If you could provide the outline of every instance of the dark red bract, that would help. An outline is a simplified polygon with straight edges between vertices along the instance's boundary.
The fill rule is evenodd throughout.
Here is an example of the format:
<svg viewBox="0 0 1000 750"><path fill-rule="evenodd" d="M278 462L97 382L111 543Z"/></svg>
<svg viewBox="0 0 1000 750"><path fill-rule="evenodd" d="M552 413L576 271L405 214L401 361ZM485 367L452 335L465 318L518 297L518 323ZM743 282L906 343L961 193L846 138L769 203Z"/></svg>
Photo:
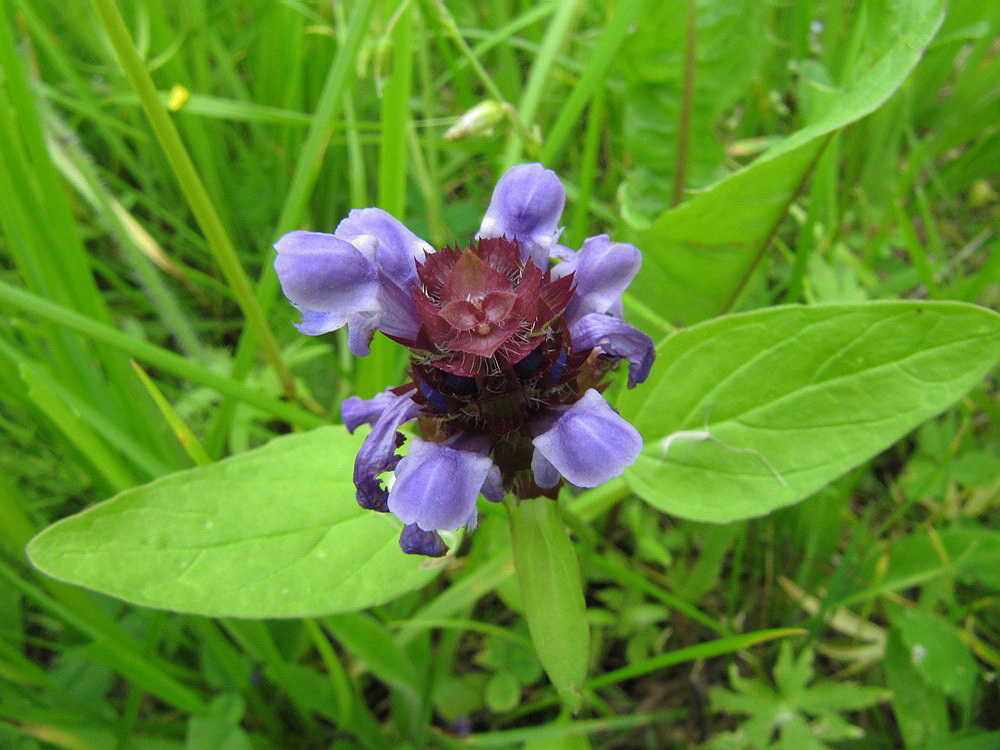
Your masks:
<svg viewBox="0 0 1000 750"><path fill-rule="evenodd" d="M530 260L522 261L517 242L502 237L479 240L464 250L446 247L416 266L422 288L414 290L414 299L421 326L415 348L426 352L427 359L435 368L455 375L472 376L503 372L512 373L513 367L542 344L548 326L561 315L573 294L573 274L551 282L549 269L538 269Z"/></svg>

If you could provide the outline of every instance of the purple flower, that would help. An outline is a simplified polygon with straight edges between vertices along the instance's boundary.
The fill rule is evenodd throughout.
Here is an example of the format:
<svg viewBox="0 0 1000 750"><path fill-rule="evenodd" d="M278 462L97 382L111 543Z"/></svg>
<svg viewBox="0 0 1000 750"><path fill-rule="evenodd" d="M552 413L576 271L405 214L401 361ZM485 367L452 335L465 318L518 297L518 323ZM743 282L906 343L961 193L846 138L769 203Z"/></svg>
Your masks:
<svg viewBox="0 0 1000 750"><path fill-rule="evenodd" d="M601 380L620 359L629 362L629 388L645 380L655 359L652 339L622 319L622 295L642 264L637 248L601 235L587 239L577 253L558 243L565 193L557 176L537 163L512 167L500 178L475 241L466 248L433 249L386 212L372 208L351 211L332 234L292 232L278 240L275 265L285 296L303 312L299 330L313 336L348 326L348 346L356 356L366 356L376 330L411 350L410 382L365 400L354 396L342 403L342 419L351 432L363 424L372 425L356 459L354 477L358 501L364 508L391 513L404 523L399 544L407 552L440 557L448 551L438 532L476 526L478 495L499 503L508 492L520 498L557 495L561 480L590 488L621 474L642 449L642 437L600 396ZM399 428L418 419L421 437L412 438L405 457L396 452L407 441ZM387 488L382 478L391 471L395 476Z"/></svg>
<svg viewBox="0 0 1000 750"><path fill-rule="evenodd" d="M643 441L637 430L620 416L596 390L588 389L578 401L567 407L545 413L536 421L532 465L536 483L544 488L556 485L560 476L580 487L595 487L621 474L624 467L632 464L642 449Z"/></svg>

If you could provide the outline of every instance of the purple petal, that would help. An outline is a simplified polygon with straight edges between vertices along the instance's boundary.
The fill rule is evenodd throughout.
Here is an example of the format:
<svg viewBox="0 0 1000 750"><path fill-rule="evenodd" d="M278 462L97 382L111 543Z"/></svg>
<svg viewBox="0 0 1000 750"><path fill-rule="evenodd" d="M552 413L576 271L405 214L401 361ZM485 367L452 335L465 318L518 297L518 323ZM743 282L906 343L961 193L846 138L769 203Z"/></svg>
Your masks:
<svg viewBox="0 0 1000 750"><path fill-rule="evenodd" d="M378 309L377 293L379 289L375 264L351 244L329 234L300 231L293 231L282 236L275 245L278 254L274 263L284 295L294 304L305 311L347 314Z"/></svg>
<svg viewBox="0 0 1000 750"><path fill-rule="evenodd" d="M489 207L482 222L477 238L487 238L504 236L516 239L519 243L523 259L531 259L537 267L544 270L548 267L548 259L560 232L558 225L565 203L565 190L556 174L536 163L515 166L507 170L495 187Z"/></svg>
<svg viewBox="0 0 1000 750"><path fill-rule="evenodd" d="M489 443L485 437L460 434L443 443L427 442L417 438L412 439L408 454L400 461L396 470L396 479L388 495L388 509L406 524L416 524L425 531L456 529L468 522L475 511L476 500L493 465L489 455Z"/></svg>
<svg viewBox="0 0 1000 750"><path fill-rule="evenodd" d="M364 441L356 458L353 477L357 492L357 502L364 508L382 511L388 511L387 503L388 493L381 483L377 475L395 468L400 459L395 453L397 446L397 430L400 425L417 417L420 407L411 398L410 392L396 396L392 402L387 404L373 426L371 432Z"/></svg>
<svg viewBox="0 0 1000 750"><path fill-rule="evenodd" d="M375 332L379 327L380 315L376 313L361 312L348 317L348 349L355 357L366 357L370 352L370 344Z"/></svg>
<svg viewBox="0 0 1000 750"><path fill-rule="evenodd" d="M551 425L536 434L532 442L540 455L555 467L558 472L570 482L581 487L595 487L621 474L624 468L634 462L643 446L642 438L636 429L619 415L595 389L589 389L582 398L559 415ZM533 468L542 464L533 460ZM547 478L543 469L543 479Z"/></svg>
<svg viewBox="0 0 1000 750"><path fill-rule="evenodd" d="M502 484L502 475L496 464L492 465L481 490L484 497L491 502L498 503L503 501L506 494Z"/></svg>
<svg viewBox="0 0 1000 750"><path fill-rule="evenodd" d="M551 463L542 455L540 451L536 448L533 453L531 465L535 482L538 486L544 489L552 488L558 484L561 479L561 475L552 463Z"/></svg>
<svg viewBox="0 0 1000 750"><path fill-rule="evenodd" d="M355 209L336 227L335 236L352 244L364 255L373 259L378 272L379 317L375 327L387 335L412 341L417 337L420 326L411 290L417 283L416 262L424 260L427 253L433 252L433 248L386 211L376 208ZM361 335L356 338L360 349ZM369 348L364 345L365 355Z"/></svg>
<svg viewBox="0 0 1000 750"><path fill-rule="evenodd" d="M572 323L587 314L607 312L620 305L621 296L638 273L642 260L640 251L631 244L612 242L606 234L587 239L575 257L554 267L552 271L552 279L560 278L573 271L575 284L575 293L566 310L564 318L567 322Z"/></svg>
<svg viewBox="0 0 1000 750"><path fill-rule="evenodd" d="M593 313L584 316L571 325L569 329L574 351L584 351L599 347L604 354L615 359L627 359L629 363L628 387L632 388L646 380L655 359L655 349L652 339L643 332L619 318L609 314Z"/></svg>
<svg viewBox="0 0 1000 750"><path fill-rule="evenodd" d="M419 333L420 323L413 298L412 285L402 288L380 273L380 293L381 311L378 327L384 334L409 341L414 341Z"/></svg>
<svg viewBox="0 0 1000 750"><path fill-rule="evenodd" d="M403 552L407 554L417 554L432 557L441 557L447 553L447 547L438 533L433 531L423 531L415 524L407 524L401 533L399 543Z"/></svg>
<svg viewBox="0 0 1000 750"><path fill-rule="evenodd" d="M362 424L374 425L388 406L394 403L399 397L388 388L386 391L377 394L370 399L363 399L357 396L352 396L342 402L341 407L342 420L351 434Z"/></svg>
<svg viewBox="0 0 1000 750"><path fill-rule="evenodd" d="M330 332L340 328L348 321L348 316L338 312L321 312L309 310L302 310L302 321L294 326L302 333L314 336Z"/></svg>
<svg viewBox="0 0 1000 750"><path fill-rule="evenodd" d="M423 261L427 252L433 252L433 248L414 234L400 221L382 209L375 208L353 209L346 218L340 222L335 231L335 236L357 246L360 251L369 255L388 279L407 290L416 279L415 261Z"/></svg>

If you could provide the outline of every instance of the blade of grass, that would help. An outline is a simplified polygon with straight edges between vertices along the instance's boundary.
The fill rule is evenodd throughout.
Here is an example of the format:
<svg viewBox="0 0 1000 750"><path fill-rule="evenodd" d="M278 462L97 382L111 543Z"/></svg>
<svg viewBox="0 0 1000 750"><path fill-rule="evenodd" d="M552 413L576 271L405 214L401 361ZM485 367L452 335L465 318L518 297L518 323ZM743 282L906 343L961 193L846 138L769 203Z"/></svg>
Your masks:
<svg viewBox="0 0 1000 750"><path fill-rule="evenodd" d="M350 20L329 70L305 143L299 153L291 183L284 199L274 236L293 230L302 220L311 192L318 176L333 127L348 90L348 82L354 74L354 64L375 5L371 0L364 0L352 7ZM223 403L218 411L205 441L206 451L212 456L218 456L235 412L235 403L230 400ZM246 330L240 340L232 371L232 379L241 381L246 377L252 365L258 343L253 332ZM270 263L266 263L256 289L257 298L264 310L270 310L278 290L278 279ZM269 247L265 250L269 256L274 252Z"/></svg>
<svg viewBox="0 0 1000 750"><path fill-rule="evenodd" d="M550 82L556 55L568 35L574 20L578 15L582 3L578 0L565 0L556 4L556 11L548 27L528 77L528 81L517 109L520 120L530 132L535 120L546 86ZM520 159L524 148L529 147L529 155L533 151L532 140L526 140L513 136L509 138L501 160L501 171L517 163Z"/></svg>
<svg viewBox="0 0 1000 750"><path fill-rule="evenodd" d="M191 323L179 305L175 296L165 284L138 242L153 240L148 234L135 232L141 228L116 199L109 195L96 173L92 159L54 113L48 112L48 125L54 135L48 140L53 159L64 176L99 214L111 230L160 318L176 340L179 347L186 355L206 364L209 358ZM166 255L158 245L155 250L166 258Z"/></svg>
<svg viewBox="0 0 1000 750"><path fill-rule="evenodd" d="M174 174L238 303L253 333L278 377L287 398L295 399L295 381L283 360L277 342L237 255L235 248L166 108L161 103L156 89L117 7L112 0L91 0L123 70L136 92Z"/></svg>
<svg viewBox="0 0 1000 750"><path fill-rule="evenodd" d="M528 746L519 743L531 743L531 747L544 747L543 742L563 740L569 737L578 737L600 732L610 732L616 730L631 730L646 726L676 722L688 713L683 709L667 709L667 710L571 721L554 721L541 726L479 733L473 734L459 742L453 743L455 747L506 748L517 746ZM563 747L571 747L568 743L563 742L556 746Z"/></svg>
<svg viewBox="0 0 1000 750"><path fill-rule="evenodd" d="M45 376L28 361L21 361L18 365L20 376L28 387L28 396L39 413L44 415L76 450L80 452L112 491L119 492L137 483L134 475L130 470L95 433L93 429L59 399L47 385Z"/></svg>
<svg viewBox="0 0 1000 750"><path fill-rule="evenodd" d="M595 45L586 58L586 66L570 94L560 106L558 117L545 136L541 152L541 162L548 164L554 163L568 145L570 136L578 126L580 115L589 100L592 108L601 107L596 97L605 90L608 71L621 45L645 4L645 0L624 0L615 5L611 17L604 25ZM586 184L581 176L581 186Z"/></svg>
<svg viewBox="0 0 1000 750"><path fill-rule="evenodd" d="M198 693L172 678L157 664L130 647L128 638L119 632L113 636L96 627L62 604L50 598L42 590L22 579L10 566L0 559L0 576L27 598L43 609L92 640L91 650L96 657L165 702L181 710L194 714L203 714L208 708Z"/></svg>
<svg viewBox="0 0 1000 750"><path fill-rule="evenodd" d="M304 428L308 428L326 424L325 420L212 371L179 355L144 341L4 282L0 282L0 301L111 346L163 370L215 389L220 393L261 409L272 416Z"/></svg>
<svg viewBox="0 0 1000 750"><path fill-rule="evenodd" d="M135 359L130 361L140 379L173 431L179 442L196 466L203 466L209 464L211 460L192 431L176 412L157 386Z"/></svg>

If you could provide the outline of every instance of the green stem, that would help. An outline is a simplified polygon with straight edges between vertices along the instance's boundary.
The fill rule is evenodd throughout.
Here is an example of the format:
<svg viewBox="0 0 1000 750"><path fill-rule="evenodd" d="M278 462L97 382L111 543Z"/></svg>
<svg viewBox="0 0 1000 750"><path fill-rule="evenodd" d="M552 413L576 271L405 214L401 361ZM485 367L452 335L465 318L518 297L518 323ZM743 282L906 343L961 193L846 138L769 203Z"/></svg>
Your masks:
<svg viewBox="0 0 1000 750"><path fill-rule="evenodd" d="M225 276L253 334L264 348L264 354L277 374L286 398L295 398L294 378L281 356L280 350L234 247L185 147L134 44L120 12L112 0L91 0L123 70L136 92L174 174L221 270Z"/></svg>
<svg viewBox="0 0 1000 750"><path fill-rule="evenodd" d="M557 503L546 498L507 502L514 562L525 615L533 643L541 663L564 703L575 714L582 706L582 687L586 677L589 654L589 631L582 582L575 550L561 519Z"/></svg>
<svg viewBox="0 0 1000 750"><path fill-rule="evenodd" d="M609 19L604 25L600 35L592 50L587 56L586 66L569 96L560 103L558 115L555 122L545 135L541 156L542 163L552 165L570 143L579 126L580 115L589 100L591 113L588 120L603 120L605 95L608 89L607 81L608 71L645 4L645 0L622 0L616 3ZM580 181L581 186L586 183L582 175ZM588 143L590 125L588 121Z"/></svg>
<svg viewBox="0 0 1000 750"><path fill-rule="evenodd" d="M442 0L436 0L435 5L441 23L455 44L471 66L487 91L490 98L504 105L509 118L515 127L522 142L533 150L537 148L537 138L533 135L516 109L509 104L503 94L480 62L476 54L469 46L462 35L453 17Z"/></svg>
<svg viewBox="0 0 1000 750"><path fill-rule="evenodd" d="M547 30L534 62L517 112L524 128L530 129L530 124L534 122L546 86L549 82L557 54L569 32L573 20L576 16L581 4L578 0L565 0L558 4L556 12ZM502 160L502 165L506 167L514 165L521 159L522 147L529 146L529 155L537 157L537 141L532 135L526 140L523 136L520 140L511 138L508 142Z"/></svg>

